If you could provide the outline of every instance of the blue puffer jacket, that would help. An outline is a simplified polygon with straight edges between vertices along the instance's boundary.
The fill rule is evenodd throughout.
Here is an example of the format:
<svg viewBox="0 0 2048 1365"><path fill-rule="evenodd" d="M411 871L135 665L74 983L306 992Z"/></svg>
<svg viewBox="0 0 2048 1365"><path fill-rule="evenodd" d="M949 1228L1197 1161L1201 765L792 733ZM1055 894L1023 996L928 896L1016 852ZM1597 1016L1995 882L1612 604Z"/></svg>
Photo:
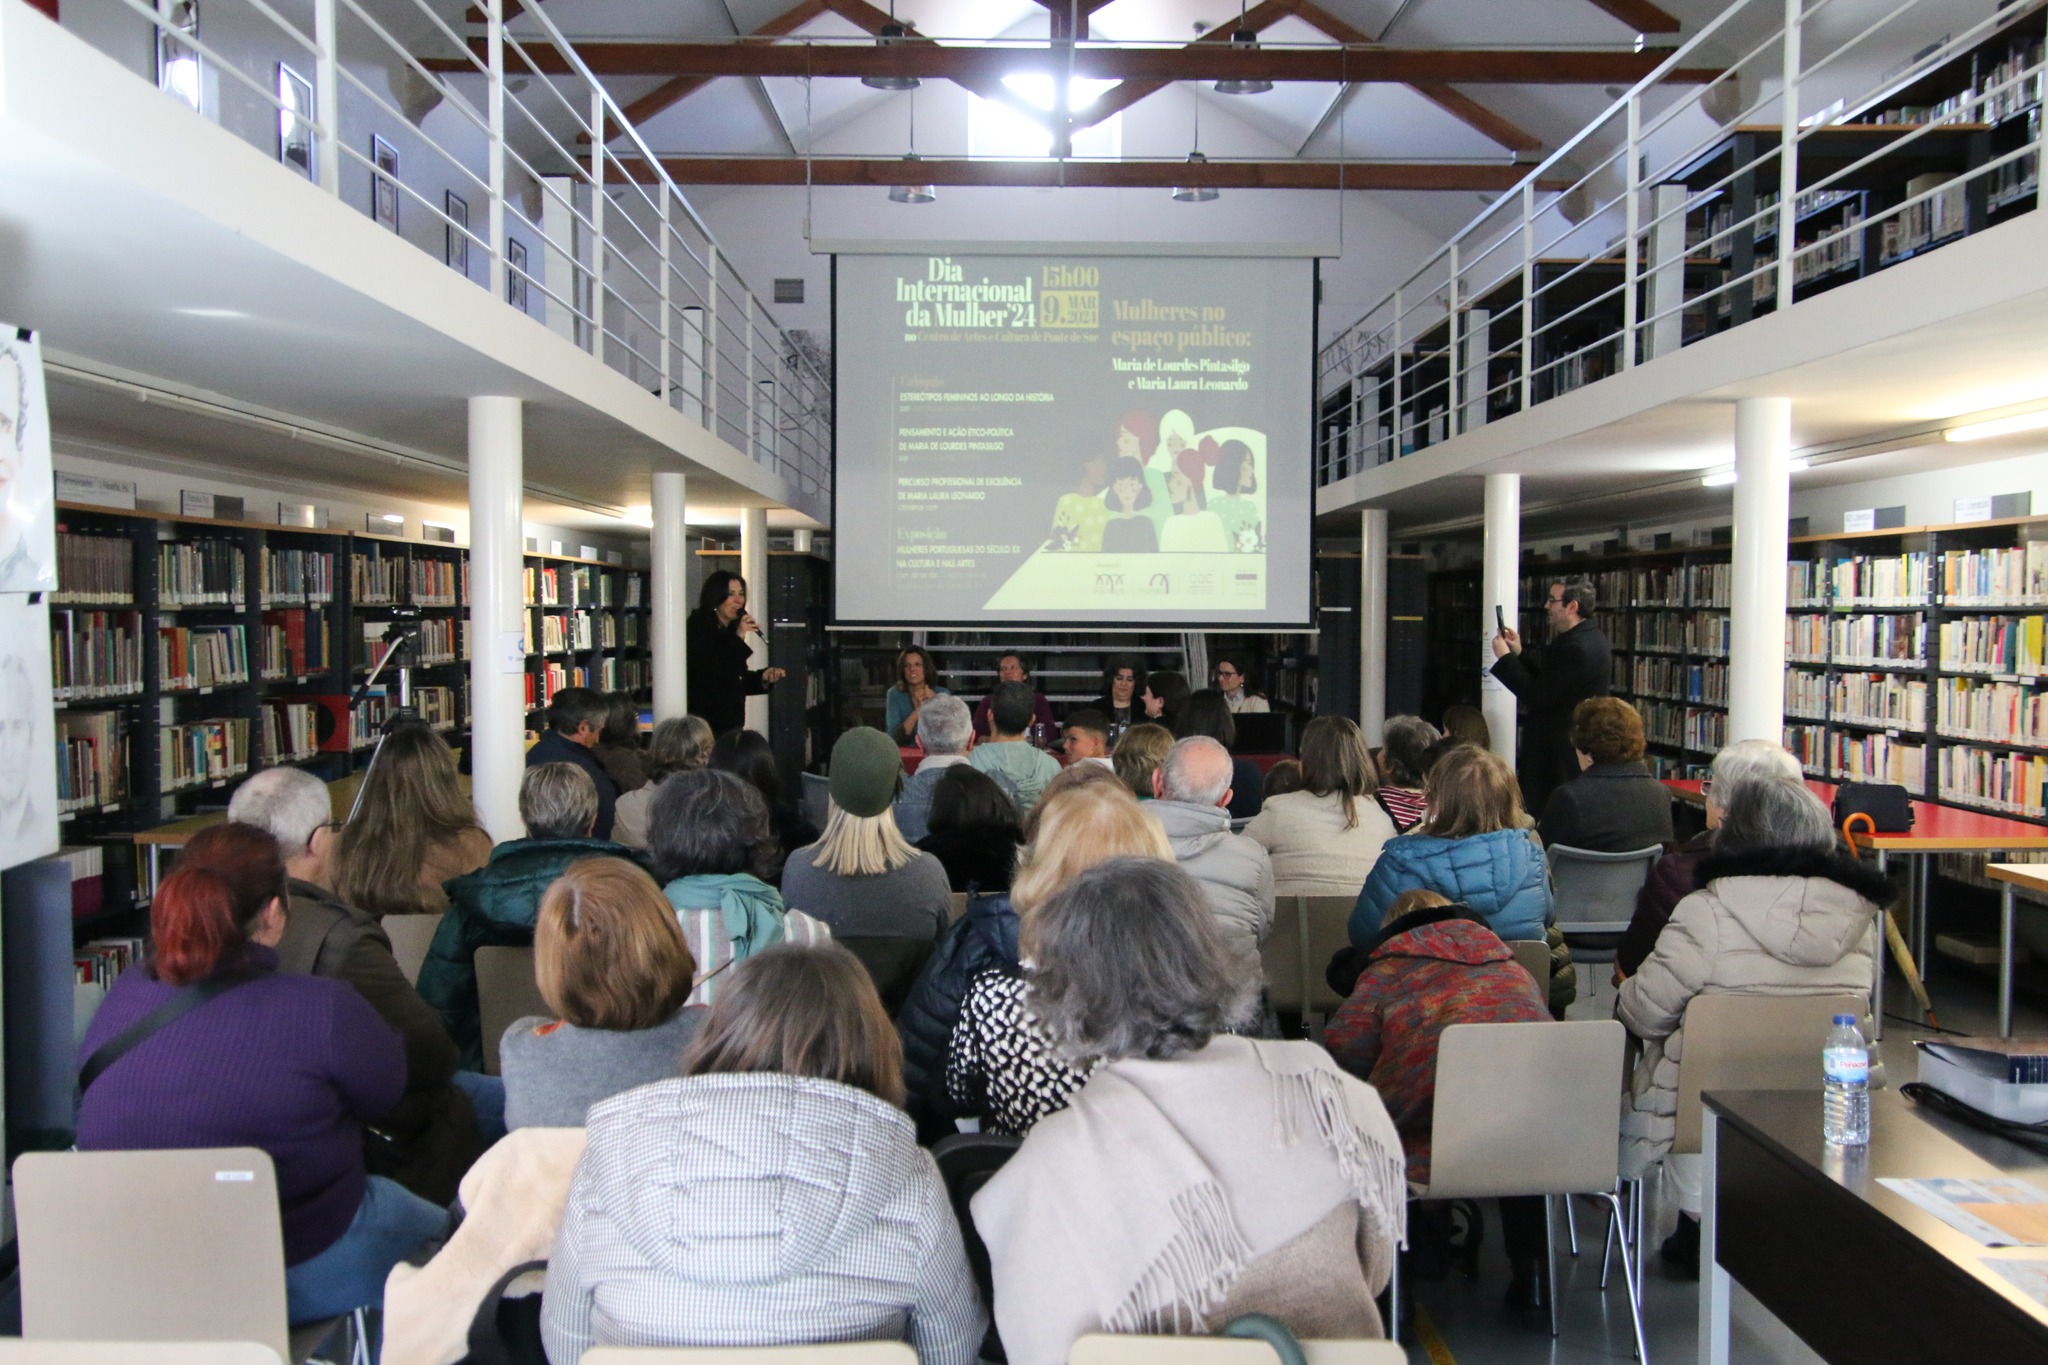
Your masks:
<svg viewBox="0 0 2048 1365"><path fill-rule="evenodd" d="M1375 938L1389 906L1401 893L1419 888L1432 890L1475 911L1502 940L1541 940L1553 912L1545 853L1529 832L1517 827L1455 840L1411 833L1387 841L1366 880L1347 927L1352 944L1363 947Z"/></svg>
<svg viewBox="0 0 2048 1365"><path fill-rule="evenodd" d="M953 1106L947 1093L945 1072L949 1044L966 995L975 978L988 970L1017 971L1019 921L1007 896L974 896L969 899L966 911L938 943L897 1015L896 1022L903 1045L907 1111L918 1125L920 1141L929 1142L955 1131Z"/></svg>

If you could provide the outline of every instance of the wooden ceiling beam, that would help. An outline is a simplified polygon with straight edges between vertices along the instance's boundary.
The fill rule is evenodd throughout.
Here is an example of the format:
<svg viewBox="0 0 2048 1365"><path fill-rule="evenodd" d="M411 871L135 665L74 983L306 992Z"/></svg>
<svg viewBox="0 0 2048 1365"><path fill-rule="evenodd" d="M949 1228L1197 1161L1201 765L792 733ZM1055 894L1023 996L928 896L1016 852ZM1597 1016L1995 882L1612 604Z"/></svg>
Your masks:
<svg viewBox="0 0 2048 1365"><path fill-rule="evenodd" d="M1235 189L1506 191L1522 183L1530 168L1510 164L1293 161L1216 161L1192 165L1183 161L1092 161L921 159L909 164L902 158L765 159L721 157L660 157L661 167L680 185L796 185L888 187L908 182L967 187L1167 188L1188 185ZM620 161L627 174L644 179L650 174L644 162L629 157ZM1564 189L1566 181L1538 182L1546 190Z"/></svg>
<svg viewBox="0 0 2048 1365"><path fill-rule="evenodd" d="M1681 30L1681 20L1647 0L1589 0L1595 7L1628 26L1636 33L1675 33Z"/></svg>
<svg viewBox="0 0 2048 1365"><path fill-rule="evenodd" d="M878 36L885 26L893 24L904 30L904 45L937 46L918 32L914 26L891 18L890 14L865 0L824 0L825 8L858 27ZM981 97L1001 104L1037 122L1046 122L1044 113L1001 83L1000 75L950 76L954 83Z"/></svg>
<svg viewBox="0 0 2048 1365"><path fill-rule="evenodd" d="M1662 53L1573 49L1267 48L1248 50L1217 41L1173 49L1099 47L1077 48L1072 54L1072 72L1080 77L1161 82L1260 79L1279 82L1594 85L1633 83L1664 61ZM718 76L853 78L888 74L937 79L997 81L1019 71L1065 71L1068 54L1041 47L907 43L890 47L741 41L721 43L596 41L577 44L577 53L594 74L614 76ZM531 51L541 74L568 74L568 61L550 47ZM1723 73L1708 68L1682 68L1669 73L1674 82L1706 83ZM434 70L473 71L463 59L430 59L423 64ZM844 0L826 0L836 11Z"/></svg>
<svg viewBox="0 0 2048 1365"><path fill-rule="evenodd" d="M671 79L625 106L622 112L631 125L639 127L715 78L705 76L679 76ZM826 11L824 0L803 0L791 9L763 24L747 36L761 38L786 36ZM608 120L604 134L607 142L619 137L623 130ZM588 144L588 134L578 136L579 143Z"/></svg>

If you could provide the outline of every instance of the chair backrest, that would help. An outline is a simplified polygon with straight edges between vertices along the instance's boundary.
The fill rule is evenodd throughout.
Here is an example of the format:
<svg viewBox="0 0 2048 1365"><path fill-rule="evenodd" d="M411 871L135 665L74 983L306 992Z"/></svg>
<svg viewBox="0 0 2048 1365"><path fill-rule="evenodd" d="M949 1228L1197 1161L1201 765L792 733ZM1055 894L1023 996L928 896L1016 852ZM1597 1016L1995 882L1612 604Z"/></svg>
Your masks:
<svg viewBox="0 0 2048 1365"><path fill-rule="evenodd" d="M1529 971L1536 981L1540 993L1547 1001L1551 982L1552 958L1549 943L1544 940L1512 940L1506 944L1513 953L1517 963Z"/></svg>
<svg viewBox="0 0 2048 1365"><path fill-rule="evenodd" d="M854 954L866 967L887 1012L893 1019L904 1002L935 946L933 939L919 937L835 936L836 940Z"/></svg>
<svg viewBox="0 0 2048 1365"><path fill-rule="evenodd" d="M274 1168L266 1152L249 1148L115 1152L38 1152L21 1155L13 1169L20 1261L23 1337L31 1341L258 1342L284 1360L289 1358L283 1246Z"/></svg>
<svg viewBox="0 0 2048 1365"><path fill-rule="evenodd" d="M1854 1014L1860 1021L1869 1010L1866 996L1851 994L1776 996L1709 994L1693 997L1684 1015L1674 1153L1687 1154L1701 1151L1701 1093L1707 1090L1820 1090L1822 1082L1821 1051L1835 1013Z"/></svg>
<svg viewBox="0 0 2048 1365"><path fill-rule="evenodd" d="M1348 921L1356 900L1345 896L1279 896L1273 924L1260 951L1271 1008L1290 1013L1330 1013L1344 1000L1328 987L1324 972L1334 953L1348 945Z"/></svg>
<svg viewBox="0 0 2048 1365"><path fill-rule="evenodd" d="M252 1342L186 1342L32 1341L19 1338L0 1338L0 1365L285 1365L272 1347Z"/></svg>
<svg viewBox="0 0 2048 1365"><path fill-rule="evenodd" d="M582 1365L917 1365L917 1355L907 1343L896 1341L867 1341L767 1347L595 1347L582 1354Z"/></svg>
<svg viewBox="0 0 2048 1365"><path fill-rule="evenodd" d="M949 914L949 922L956 922L964 916L969 899L969 892L954 892L950 894Z"/></svg>
<svg viewBox="0 0 2048 1365"><path fill-rule="evenodd" d="M1079 1337L1069 1351L1069 1365L1272 1365L1279 1358L1274 1348L1263 1341L1242 1338L1151 1336L1092 1333ZM1382 1340L1304 1340L1299 1343L1309 1365L1406 1365L1408 1355L1400 1343Z"/></svg>
<svg viewBox="0 0 2048 1365"><path fill-rule="evenodd" d="M1625 1029L1612 1019L1558 1022L1456 1024L1445 1029L1439 1040L1432 1125L1430 1199L1611 1191L1618 1172L1620 1105Z"/></svg>
<svg viewBox="0 0 2048 1365"><path fill-rule="evenodd" d="M1344 1002L1344 997L1331 990L1325 978L1325 970L1332 957L1340 950L1349 946L1349 919L1356 905L1356 896L1309 896L1300 898L1307 967L1304 991L1309 1011L1328 1014Z"/></svg>
<svg viewBox="0 0 2048 1365"><path fill-rule="evenodd" d="M500 1042L507 1028L519 1018L536 1015L552 1016L552 1011L540 994L536 979L535 950L531 947L488 946L477 949L474 960L485 1074L499 1075Z"/></svg>
<svg viewBox="0 0 2048 1365"><path fill-rule="evenodd" d="M1554 844L1547 849L1558 928L1567 933L1616 933L1626 930L1632 918L1637 895L1651 867L1664 851L1661 844L1619 853L1603 853Z"/></svg>
<svg viewBox="0 0 2048 1365"><path fill-rule="evenodd" d="M1296 897L1280 897L1277 903L1274 920L1261 949L1262 973L1269 1003L1275 1011L1297 1014L1306 1013L1306 985L1308 966L1305 955L1304 918Z"/></svg>
<svg viewBox="0 0 2048 1365"><path fill-rule="evenodd" d="M433 938L443 918L441 913L393 914L382 919L381 925L390 940L394 958L408 981L416 985Z"/></svg>
<svg viewBox="0 0 2048 1365"><path fill-rule="evenodd" d="M973 1222L970 1205L973 1198L1020 1147L1022 1138L995 1134L960 1134L945 1136L931 1148L959 1226L970 1267L978 1283L984 1302L993 1302L992 1275L987 1249Z"/></svg>
<svg viewBox="0 0 2048 1365"><path fill-rule="evenodd" d="M800 812L815 828L822 829L829 819L829 778L825 775L805 771L802 775L802 788L799 801Z"/></svg>

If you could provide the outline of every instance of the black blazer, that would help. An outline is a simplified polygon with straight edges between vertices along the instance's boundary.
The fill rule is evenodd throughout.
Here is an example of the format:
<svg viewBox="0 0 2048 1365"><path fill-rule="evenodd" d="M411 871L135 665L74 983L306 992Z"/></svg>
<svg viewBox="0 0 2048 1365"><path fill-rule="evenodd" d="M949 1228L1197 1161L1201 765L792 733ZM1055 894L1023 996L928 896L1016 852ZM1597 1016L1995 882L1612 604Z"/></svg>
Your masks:
<svg viewBox="0 0 2048 1365"><path fill-rule="evenodd" d="M1596 852L1626 852L1656 844L1669 845L1674 839L1670 791L1639 762L1594 764L1551 794L1539 817L1538 832L1548 846L1560 844Z"/></svg>
<svg viewBox="0 0 2048 1365"><path fill-rule="evenodd" d="M1592 622L1583 622L1547 643L1539 653L1510 653L1495 661L1491 674L1519 698L1524 713L1519 766L1525 804L1532 813L1543 811L1551 792L1577 775L1577 758L1570 739L1571 715L1580 701L1611 693L1611 645L1602 632Z"/></svg>
<svg viewBox="0 0 2048 1365"><path fill-rule="evenodd" d="M687 619L687 704L689 711L707 721L716 736L744 726L746 697L767 691L760 671L748 668L750 648L735 628L720 627L713 611L698 608Z"/></svg>

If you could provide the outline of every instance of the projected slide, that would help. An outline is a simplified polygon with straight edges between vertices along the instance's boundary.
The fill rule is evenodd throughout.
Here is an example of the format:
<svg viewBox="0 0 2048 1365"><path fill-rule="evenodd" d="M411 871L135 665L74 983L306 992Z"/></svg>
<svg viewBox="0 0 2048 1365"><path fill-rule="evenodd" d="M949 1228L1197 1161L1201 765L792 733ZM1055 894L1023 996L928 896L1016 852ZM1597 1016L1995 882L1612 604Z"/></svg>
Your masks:
<svg viewBox="0 0 2048 1365"><path fill-rule="evenodd" d="M1059 255L1037 256L840 256L835 269L837 461L834 523L837 615L843 624L1236 625L1303 625L1310 617L1312 266L1307 260Z"/></svg>

